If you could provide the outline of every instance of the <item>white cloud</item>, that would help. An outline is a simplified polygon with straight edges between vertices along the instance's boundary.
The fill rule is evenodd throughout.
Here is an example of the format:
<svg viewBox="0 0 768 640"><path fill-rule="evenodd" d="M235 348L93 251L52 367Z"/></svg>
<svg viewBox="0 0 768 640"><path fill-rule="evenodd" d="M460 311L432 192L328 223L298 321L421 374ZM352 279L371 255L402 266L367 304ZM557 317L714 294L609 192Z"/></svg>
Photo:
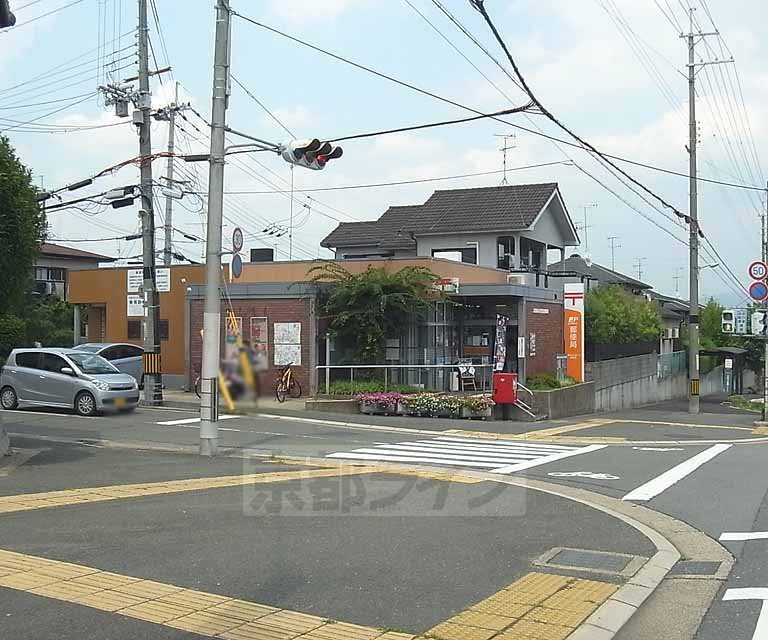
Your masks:
<svg viewBox="0 0 768 640"><path fill-rule="evenodd" d="M305 105L295 105L295 106L275 108L271 110L275 117L285 125L289 129L293 130L297 137L306 137L301 134L301 130L310 128L310 125L316 120L316 116ZM274 119L265 113L261 119L261 123L265 126L278 126Z"/></svg>

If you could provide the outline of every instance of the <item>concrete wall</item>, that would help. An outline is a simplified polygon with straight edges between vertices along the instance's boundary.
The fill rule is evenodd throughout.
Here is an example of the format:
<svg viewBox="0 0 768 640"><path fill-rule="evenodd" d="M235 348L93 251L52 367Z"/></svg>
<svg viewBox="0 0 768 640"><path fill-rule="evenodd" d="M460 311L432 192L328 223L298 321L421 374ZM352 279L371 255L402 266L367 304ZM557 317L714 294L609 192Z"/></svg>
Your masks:
<svg viewBox="0 0 768 640"><path fill-rule="evenodd" d="M546 415L548 419L553 419L590 414L594 413L596 395L593 381L549 391L534 391L534 406L539 414Z"/></svg>

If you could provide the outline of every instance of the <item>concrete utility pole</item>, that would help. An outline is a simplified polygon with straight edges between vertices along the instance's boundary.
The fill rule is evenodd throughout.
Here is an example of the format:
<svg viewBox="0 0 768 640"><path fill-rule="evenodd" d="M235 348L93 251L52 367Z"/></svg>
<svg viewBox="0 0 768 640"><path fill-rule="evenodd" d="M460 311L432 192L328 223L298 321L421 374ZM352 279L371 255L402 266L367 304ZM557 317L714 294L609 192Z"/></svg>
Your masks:
<svg viewBox="0 0 768 640"><path fill-rule="evenodd" d="M765 423L768 415L768 336L764 340L764 360L763 383L763 394L762 421ZM762 261L765 262L768 258L768 184L767 182L766 195L766 212L762 218ZM768 314L768 301L763 304ZM767 317L764 322L768 319Z"/></svg>
<svg viewBox="0 0 768 640"><path fill-rule="evenodd" d="M708 36L718 35L718 32L704 33L694 33L694 9L690 8L689 34L681 36L687 39L688 49L689 120L689 142L688 146L689 158L689 214L690 218L689 229L689 363L689 414L698 414L700 409L700 388L699 355L700 342L699 329L699 238L697 176L697 141L696 96L695 84L697 67L703 67L706 63L695 64L695 49L697 42Z"/></svg>
<svg viewBox="0 0 768 640"><path fill-rule="evenodd" d="M170 193L173 187L175 163L174 165L175 137L175 123L177 108L178 110L179 83L176 81L174 102L170 107L168 116L169 120L168 153L169 153L166 176L168 192L166 199L165 221L164 228L164 245L163 262L164 266L170 266L172 262L173 211L173 198Z"/></svg>
<svg viewBox="0 0 768 640"><path fill-rule="evenodd" d="M151 406L161 405L163 401L162 390L162 374L159 333L159 298L156 285L155 226L154 222L151 129L151 100L149 62L149 32L147 8L147 0L139 0L139 28L138 39L139 85L138 104L141 121L139 125L139 136L141 163L141 219L143 242L143 287L145 311L144 334L144 404Z"/></svg>
<svg viewBox="0 0 768 640"><path fill-rule="evenodd" d="M226 119L229 91L230 34L231 12L229 0L217 0L213 86L209 186L206 255L206 272L201 392L200 455L215 456L218 450L218 376L220 353L221 304L220 299L221 261Z"/></svg>
<svg viewBox="0 0 768 640"><path fill-rule="evenodd" d="M611 257L611 270L615 272L615 251L617 248L621 248L621 245L616 244L616 241L620 238L617 236L610 236L607 238L610 243Z"/></svg>

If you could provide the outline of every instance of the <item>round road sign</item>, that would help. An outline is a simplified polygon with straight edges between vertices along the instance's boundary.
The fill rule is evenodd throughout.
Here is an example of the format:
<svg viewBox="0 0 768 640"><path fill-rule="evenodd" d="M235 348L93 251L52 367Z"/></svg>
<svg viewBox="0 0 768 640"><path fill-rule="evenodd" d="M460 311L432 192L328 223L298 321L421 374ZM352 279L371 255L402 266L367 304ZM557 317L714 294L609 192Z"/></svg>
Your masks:
<svg viewBox="0 0 768 640"><path fill-rule="evenodd" d="M750 285L749 289L749 293L753 300L760 302L765 300L768 296L768 285L761 281L759 282L754 282Z"/></svg>
<svg viewBox="0 0 768 640"><path fill-rule="evenodd" d="M760 261L756 261L751 263L748 270L750 277L754 280L764 280L768 275L768 265L764 262Z"/></svg>
<svg viewBox="0 0 768 640"><path fill-rule="evenodd" d="M243 267L243 262L241 256L235 253L232 259L231 266L232 274L234 278L238 278L242 275Z"/></svg>
<svg viewBox="0 0 768 640"><path fill-rule="evenodd" d="M236 227L233 232L232 240L234 252L239 252L243 249L244 239L242 228Z"/></svg>

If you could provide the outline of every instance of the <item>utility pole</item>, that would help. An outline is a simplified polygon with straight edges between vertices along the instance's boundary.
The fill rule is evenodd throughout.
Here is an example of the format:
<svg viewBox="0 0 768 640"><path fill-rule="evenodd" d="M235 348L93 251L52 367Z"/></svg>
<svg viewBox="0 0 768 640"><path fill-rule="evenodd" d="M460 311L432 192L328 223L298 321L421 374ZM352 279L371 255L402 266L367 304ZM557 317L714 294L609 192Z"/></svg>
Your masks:
<svg viewBox="0 0 768 640"><path fill-rule="evenodd" d="M144 334L144 404L150 406L161 405L163 401L162 390L162 374L159 333L159 298L156 286L155 226L154 221L151 128L151 101L149 59L149 32L147 8L147 0L139 0L139 25L138 44L139 82L138 107L141 118L139 126L141 193L142 208L140 212L143 242L143 287L145 311Z"/></svg>
<svg viewBox="0 0 768 640"><path fill-rule="evenodd" d="M175 127L176 111L178 107L179 83L175 82L175 96L174 101L169 110L168 160L167 165L167 172L166 176L168 192L166 199L165 221L164 228L164 243L163 262L164 266L170 266L172 262L173 211L173 198L171 194L174 178Z"/></svg>
<svg viewBox="0 0 768 640"><path fill-rule="evenodd" d="M617 248L621 248L621 245L616 244L616 241L620 238L617 236L610 236L606 239L608 239L610 243L611 257L611 270L615 272L615 251Z"/></svg>
<svg viewBox="0 0 768 640"><path fill-rule="evenodd" d="M697 42L708 36L720 35L716 32L705 33L701 32L694 33L694 8L690 8L689 19L689 34L680 36L687 40L688 48L689 121L689 213L690 220L689 227L689 357L689 414L698 414L700 410L700 388L699 355L700 342L699 329L699 234L697 180L697 132L696 109L696 92L695 85L697 68L716 63L695 63L695 49Z"/></svg>
<svg viewBox="0 0 768 640"><path fill-rule="evenodd" d="M683 270L680 266L675 269L675 274L672 278L675 284L675 298L679 298L680 294L679 285L681 278L681 274Z"/></svg>
<svg viewBox="0 0 768 640"><path fill-rule="evenodd" d="M764 359L763 382L763 394L762 417L764 423L768 414L768 337L764 337ZM767 182L766 195L766 212L762 217L762 261L765 262L768 257L768 184ZM768 302L764 302L764 308L768 315ZM766 316L764 323L768 320Z"/></svg>
<svg viewBox="0 0 768 640"><path fill-rule="evenodd" d="M635 262L635 266L637 270L638 276L638 280L642 280L643 272L643 263L648 259L645 257L638 257Z"/></svg>
<svg viewBox="0 0 768 640"><path fill-rule="evenodd" d="M229 92L231 7L228 0L217 0L212 105L212 112L208 208L206 254L206 272L201 392L200 455L215 456L218 450L218 377L220 354L221 303L220 297L222 230L224 187L226 116Z"/></svg>

